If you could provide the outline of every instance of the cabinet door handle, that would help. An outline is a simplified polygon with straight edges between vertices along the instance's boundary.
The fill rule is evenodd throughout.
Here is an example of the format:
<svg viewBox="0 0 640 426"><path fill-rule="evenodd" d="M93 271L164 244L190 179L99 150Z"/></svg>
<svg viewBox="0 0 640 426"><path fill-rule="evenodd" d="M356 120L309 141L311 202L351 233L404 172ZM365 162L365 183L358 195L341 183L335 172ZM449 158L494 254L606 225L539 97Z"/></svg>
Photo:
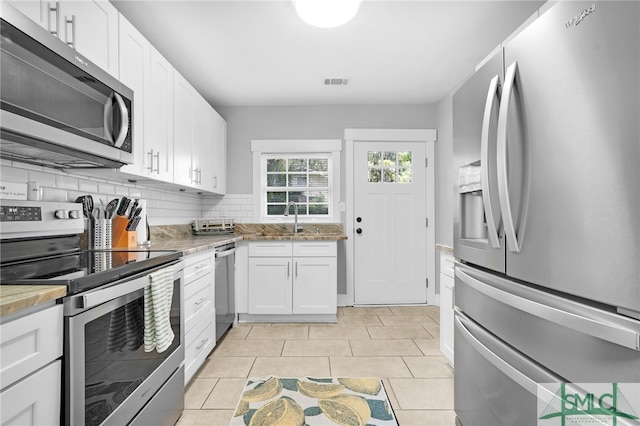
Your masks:
<svg viewBox="0 0 640 426"><path fill-rule="evenodd" d="M290 276L290 262L287 262L287 278L291 277Z"/></svg>
<svg viewBox="0 0 640 426"><path fill-rule="evenodd" d="M218 179L216 174L214 177L214 188L217 188L218 184Z"/></svg>
<svg viewBox="0 0 640 426"><path fill-rule="evenodd" d="M196 346L196 350L199 351L203 348L208 341L210 339L203 339L200 343L200 345Z"/></svg>
<svg viewBox="0 0 640 426"><path fill-rule="evenodd" d="M160 174L160 152L157 152L155 156L156 158L156 162L157 166L156 171L157 174Z"/></svg>
<svg viewBox="0 0 640 426"><path fill-rule="evenodd" d="M204 298L201 298L199 301L195 302L195 306L199 306L208 299Z"/></svg>
<svg viewBox="0 0 640 426"><path fill-rule="evenodd" d="M75 50L77 50L76 47L76 20L75 15L71 15L71 19L69 19L65 17L65 28L68 28L68 25L71 24L71 41L68 40L68 31L65 36L65 40L66 44L67 44Z"/></svg>
<svg viewBox="0 0 640 426"><path fill-rule="evenodd" d="M298 275L298 263L296 260L295 265L295 276L297 279Z"/></svg>
<svg viewBox="0 0 640 426"><path fill-rule="evenodd" d="M51 34L57 37L59 37L59 1L55 1L57 2L50 3L49 6L49 30ZM51 29L52 25L51 24L51 12L55 12L55 30ZM55 4L52 8L51 4Z"/></svg>
<svg viewBox="0 0 640 426"><path fill-rule="evenodd" d="M147 155L149 156L149 166L145 168L151 173L153 173L153 165L154 151L152 148L148 153Z"/></svg>

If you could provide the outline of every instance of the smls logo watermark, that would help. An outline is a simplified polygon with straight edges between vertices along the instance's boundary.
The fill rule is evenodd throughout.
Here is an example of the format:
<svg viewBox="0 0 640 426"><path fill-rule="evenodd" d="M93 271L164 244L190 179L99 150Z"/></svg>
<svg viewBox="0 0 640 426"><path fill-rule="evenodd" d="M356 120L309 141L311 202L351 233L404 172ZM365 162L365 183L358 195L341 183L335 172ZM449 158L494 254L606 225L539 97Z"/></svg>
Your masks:
<svg viewBox="0 0 640 426"><path fill-rule="evenodd" d="M538 385L538 426L597 425L617 426L630 425L640 426L640 418L638 414L640 410L640 383L590 383L586 384L574 383L545 383Z"/></svg>

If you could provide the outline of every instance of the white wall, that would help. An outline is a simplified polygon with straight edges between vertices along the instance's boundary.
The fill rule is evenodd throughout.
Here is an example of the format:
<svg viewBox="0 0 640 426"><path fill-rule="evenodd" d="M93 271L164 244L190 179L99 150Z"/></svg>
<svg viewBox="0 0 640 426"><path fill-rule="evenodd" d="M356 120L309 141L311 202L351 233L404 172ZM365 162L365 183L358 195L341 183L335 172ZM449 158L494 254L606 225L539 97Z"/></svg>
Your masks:
<svg viewBox="0 0 640 426"><path fill-rule="evenodd" d="M353 106L335 105L333 106L309 106L287 107L276 106L262 107L218 107L217 111L227 120L227 194L251 194L253 190L252 154L250 148L251 139L344 139L344 128L433 128L437 125L435 105L363 106Z"/></svg>
<svg viewBox="0 0 640 426"><path fill-rule="evenodd" d="M437 116L438 140L436 144L436 216L437 220L436 237L436 244L445 245L451 247L453 246L453 200L454 190L452 165L453 155L453 121L452 96L448 95L437 104Z"/></svg>

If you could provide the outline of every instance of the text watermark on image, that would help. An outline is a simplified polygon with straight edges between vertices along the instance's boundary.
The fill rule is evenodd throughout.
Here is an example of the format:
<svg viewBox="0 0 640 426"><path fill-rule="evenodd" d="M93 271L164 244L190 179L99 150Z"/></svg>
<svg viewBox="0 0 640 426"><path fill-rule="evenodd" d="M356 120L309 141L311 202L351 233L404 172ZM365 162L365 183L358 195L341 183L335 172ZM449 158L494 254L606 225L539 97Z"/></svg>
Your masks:
<svg viewBox="0 0 640 426"><path fill-rule="evenodd" d="M640 383L540 383L537 388L538 405L537 409L538 417L537 426L562 426L585 425L619 426L628 425L640 426Z"/></svg>

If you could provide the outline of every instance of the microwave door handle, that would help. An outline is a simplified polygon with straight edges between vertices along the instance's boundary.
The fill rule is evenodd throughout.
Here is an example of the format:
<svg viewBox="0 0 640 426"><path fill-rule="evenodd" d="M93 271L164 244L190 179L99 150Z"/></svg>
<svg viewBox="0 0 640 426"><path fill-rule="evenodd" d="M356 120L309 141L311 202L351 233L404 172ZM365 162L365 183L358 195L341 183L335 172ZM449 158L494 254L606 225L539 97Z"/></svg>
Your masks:
<svg viewBox="0 0 640 426"><path fill-rule="evenodd" d="M114 143L115 148L121 148L124 142L128 132L129 124L129 117L128 110L122 98L119 94L114 92L113 95L115 97L121 116L121 124L119 133L117 138Z"/></svg>
<svg viewBox="0 0 640 426"><path fill-rule="evenodd" d="M107 99L104 105L103 120L104 123L105 137L109 142L113 142L112 126L111 121L113 109L113 92Z"/></svg>
<svg viewBox="0 0 640 426"><path fill-rule="evenodd" d="M492 201L493 198L490 186L489 173L489 167L490 163L489 154L490 132L492 113L496 101L499 97L499 76L495 75L491 81L488 90L483 119L481 139L481 179L483 204L485 209L489 240L492 248L500 248L500 243L498 235L498 224L501 220L499 209L497 219L494 213Z"/></svg>

